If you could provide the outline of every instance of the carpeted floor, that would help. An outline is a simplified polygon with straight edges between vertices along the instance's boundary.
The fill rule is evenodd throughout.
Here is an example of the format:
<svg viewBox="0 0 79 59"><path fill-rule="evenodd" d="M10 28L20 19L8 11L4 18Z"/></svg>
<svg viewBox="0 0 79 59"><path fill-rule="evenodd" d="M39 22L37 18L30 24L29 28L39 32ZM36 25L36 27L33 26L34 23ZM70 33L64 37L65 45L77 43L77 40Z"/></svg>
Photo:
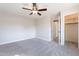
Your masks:
<svg viewBox="0 0 79 59"><path fill-rule="evenodd" d="M63 46L60 46L54 42L50 42L39 39L28 39L30 40L26 40L13 43L2 45L0 45L0 56L79 56L79 49L75 47L71 44Z"/></svg>

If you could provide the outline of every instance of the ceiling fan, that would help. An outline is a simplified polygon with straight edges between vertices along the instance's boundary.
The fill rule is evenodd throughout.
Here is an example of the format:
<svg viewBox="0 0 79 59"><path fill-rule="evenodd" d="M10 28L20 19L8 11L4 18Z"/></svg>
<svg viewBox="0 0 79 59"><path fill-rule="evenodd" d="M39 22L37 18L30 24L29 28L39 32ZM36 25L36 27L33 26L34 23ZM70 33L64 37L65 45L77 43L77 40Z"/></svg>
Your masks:
<svg viewBox="0 0 79 59"><path fill-rule="evenodd" d="M24 7L21 9L33 11L28 15L37 14L40 16L41 16L41 13L38 12L43 11L47 11L47 8L39 9L38 8L36 3L32 3L32 9L31 9Z"/></svg>

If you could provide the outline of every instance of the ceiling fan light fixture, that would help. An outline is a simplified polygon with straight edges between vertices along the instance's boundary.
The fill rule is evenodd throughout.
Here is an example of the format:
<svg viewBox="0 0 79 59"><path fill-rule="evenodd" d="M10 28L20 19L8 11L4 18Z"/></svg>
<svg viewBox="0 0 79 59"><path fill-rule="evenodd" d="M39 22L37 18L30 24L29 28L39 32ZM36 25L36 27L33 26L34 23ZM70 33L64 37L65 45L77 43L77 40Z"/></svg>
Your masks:
<svg viewBox="0 0 79 59"><path fill-rule="evenodd" d="M29 15L35 14L36 16L36 14L40 16L41 16L41 13L38 13L42 11L47 11L47 8L38 9L38 7L36 3L32 3L32 8L28 9L30 8L24 7L21 9L30 10L31 12Z"/></svg>
<svg viewBox="0 0 79 59"><path fill-rule="evenodd" d="M32 10L33 14L37 14L38 11L33 11Z"/></svg>

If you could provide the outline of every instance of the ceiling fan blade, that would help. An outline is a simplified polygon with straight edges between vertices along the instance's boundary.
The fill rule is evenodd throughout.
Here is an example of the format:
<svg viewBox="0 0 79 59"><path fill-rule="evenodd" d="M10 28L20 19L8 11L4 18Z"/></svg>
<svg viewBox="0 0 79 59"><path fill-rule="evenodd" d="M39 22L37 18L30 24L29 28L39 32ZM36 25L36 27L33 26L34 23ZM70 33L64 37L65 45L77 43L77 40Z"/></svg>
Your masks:
<svg viewBox="0 0 79 59"><path fill-rule="evenodd" d="M34 13L32 12L28 15L32 15Z"/></svg>
<svg viewBox="0 0 79 59"><path fill-rule="evenodd" d="M38 12L37 14L40 16L42 15Z"/></svg>
<svg viewBox="0 0 79 59"><path fill-rule="evenodd" d="M43 8L45 9L38 9L38 11L47 11L47 8Z"/></svg>
<svg viewBox="0 0 79 59"><path fill-rule="evenodd" d="M31 9L27 8L22 7L24 8L21 9L29 10L33 11Z"/></svg>

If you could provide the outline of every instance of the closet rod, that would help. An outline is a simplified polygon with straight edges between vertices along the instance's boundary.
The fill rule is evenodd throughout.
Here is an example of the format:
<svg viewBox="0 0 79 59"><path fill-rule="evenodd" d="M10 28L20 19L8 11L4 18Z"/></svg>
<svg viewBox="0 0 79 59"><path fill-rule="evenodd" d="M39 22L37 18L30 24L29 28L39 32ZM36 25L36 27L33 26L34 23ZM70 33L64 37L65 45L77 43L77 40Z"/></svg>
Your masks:
<svg viewBox="0 0 79 59"><path fill-rule="evenodd" d="M64 23L67 24L78 24L78 22L74 22L76 23Z"/></svg>

